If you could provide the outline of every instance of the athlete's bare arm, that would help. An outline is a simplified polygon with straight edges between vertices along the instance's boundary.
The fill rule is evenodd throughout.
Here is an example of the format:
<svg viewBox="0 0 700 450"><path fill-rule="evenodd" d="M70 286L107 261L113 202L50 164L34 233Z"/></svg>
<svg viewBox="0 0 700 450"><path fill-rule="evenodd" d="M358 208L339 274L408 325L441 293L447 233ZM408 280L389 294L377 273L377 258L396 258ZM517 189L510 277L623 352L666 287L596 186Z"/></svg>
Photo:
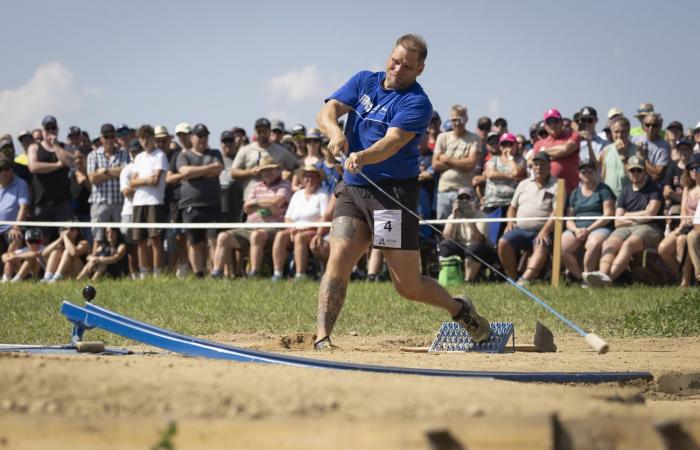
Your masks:
<svg viewBox="0 0 700 450"><path fill-rule="evenodd" d="M386 135L381 139L376 142L370 147L364 150L350 154L345 163L345 168L351 172L356 173L360 171L364 165L379 163L391 157L407 144L416 134L416 133L403 130L399 128L393 127L388 129Z"/></svg>
<svg viewBox="0 0 700 450"><path fill-rule="evenodd" d="M328 150L337 157L347 153L348 149L348 143L344 134L338 123L338 119L352 110L352 107L337 100L330 99L319 112L316 119L322 133L329 138Z"/></svg>

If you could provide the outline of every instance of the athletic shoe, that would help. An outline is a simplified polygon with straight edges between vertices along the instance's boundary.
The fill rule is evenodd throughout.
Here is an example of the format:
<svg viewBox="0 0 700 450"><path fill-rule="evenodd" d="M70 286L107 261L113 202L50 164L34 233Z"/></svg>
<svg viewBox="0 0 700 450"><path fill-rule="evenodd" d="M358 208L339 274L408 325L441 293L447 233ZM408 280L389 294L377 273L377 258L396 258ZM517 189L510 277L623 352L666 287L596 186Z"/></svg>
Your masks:
<svg viewBox="0 0 700 450"><path fill-rule="evenodd" d="M463 298L458 297L454 299L462 304L460 311L452 319L463 326L467 330L473 342L480 343L487 341L490 335L490 325L488 320L479 314L471 301L466 296Z"/></svg>
<svg viewBox="0 0 700 450"><path fill-rule="evenodd" d="M599 271L591 272L585 274L587 275L583 280L590 286L596 288L603 287L607 287L611 285L612 281L609 276Z"/></svg>
<svg viewBox="0 0 700 450"><path fill-rule="evenodd" d="M327 336L322 339L314 343L314 350L319 351L326 351L331 350L336 347L332 344L329 336Z"/></svg>
<svg viewBox="0 0 700 450"><path fill-rule="evenodd" d="M283 280L283 276L281 275L275 274L271 277L271 281L275 282Z"/></svg>
<svg viewBox="0 0 700 450"><path fill-rule="evenodd" d="M175 274L178 279L186 278L189 268L190 267L186 264L179 264L176 270Z"/></svg>

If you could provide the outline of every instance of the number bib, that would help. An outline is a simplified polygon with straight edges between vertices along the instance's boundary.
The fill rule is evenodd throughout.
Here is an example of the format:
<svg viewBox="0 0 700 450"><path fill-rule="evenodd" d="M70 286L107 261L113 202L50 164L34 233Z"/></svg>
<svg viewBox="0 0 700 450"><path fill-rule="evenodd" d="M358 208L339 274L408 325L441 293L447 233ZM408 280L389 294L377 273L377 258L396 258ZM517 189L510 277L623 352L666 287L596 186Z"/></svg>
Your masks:
<svg viewBox="0 0 700 450"><path fill-rule="evenodd" d="M373 210L374 226L374 234L373 245L378 247L401 248L401 210Z"/></svg>

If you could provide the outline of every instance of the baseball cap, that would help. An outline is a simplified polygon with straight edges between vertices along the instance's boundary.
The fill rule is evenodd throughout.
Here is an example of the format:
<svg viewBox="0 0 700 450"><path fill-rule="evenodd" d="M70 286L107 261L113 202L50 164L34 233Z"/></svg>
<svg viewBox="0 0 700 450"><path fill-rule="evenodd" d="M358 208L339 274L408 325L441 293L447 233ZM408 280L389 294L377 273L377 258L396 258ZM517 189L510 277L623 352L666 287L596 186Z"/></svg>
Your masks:
<svg viewBox="0 0 700 450"><path fill-rule="evenodd" d="M110 123L106 123L101 126L100 130L100 134L104 136L104 135L109 134L114 134L115 132L115 126Z"/></svg>
<svg viewBox="0 0 700 450"><path fill-rule="evenodd" d="M285 130L285 125L283 121L279 120L272 120L271 123L271 130L274 131L279 131L284 132Z"/></svg>
<svg viewBox="0 0 700 450"><path fill-rule="evenodd" d="M445 131L449 131L453 130L453 126L451 120L447 119L442 125L441 128Z"/></svg>
<svg viewBox="0 0 700 450"><path fill-rule="evenodd" d="M691 158L688 164L687 163L687 168L692 170L693 169L700 167L700 153L694 153Z"/></svg>
<svg viewBox="0 0 700 450"><path fill-rule="evenodd" d="M637 110L637 114L636 117L641 117L654 112L654 105L651 103L642 103Z"/></svg>
<svg viewBox="0 0 700 450"><path fill-rule="evenodd" d="M192 129L192 134L193 134L199 137L204 137L209 135L210 133L207 127L203 124L200 123L195 125Z"/></svg>
<svg viewBox="0 0 700 450"><path fill-rule="evenodd" d="M685 137L683 137L676 142L676 146L677 148L681 146L688 146L691 150L695 145L694 141L689 138Z"/></svg>
<svg viewBox="0 0 700 450"><path fill-rule="evenodd" d="M617 107L614 107L608 110L607 117L609 119L611 119L616 116L620 116L623 115L623 110Z"/></svg>
<svg viewBox="0 0 700 450"><path fill-rule="evenodd" d="M597 112L594 107L586 106L580 110L580 118L587 117L592 117L597 118Z"/></svg>
<svg viewBox="0 0 700 450"><path fill-rule="evenodd" d="M297 124L293 126L291 130L291 134L294 136L302 134L302 135L306 136L306 129L304 125L300 124Z"/></svg>
<svg viewBox="0 0 700 450"><path fill-rule="evenodd" d="M79 135L82 133L81 129L79 127L75 126L71 126L69 129L68 134L68 136ZM22 136L21 134L20 139Z"/></svg>
<svg viewBox="0 0 700 450"><path fill-rule="evenodd" d="M513 143L517 142L516 136L513 134L509 132L508 132L501 135L499 140L499 144L505 142L511 142Z"/></svg>
<svg viewBox="0 0 700 450"><path fill-rule="evenodd" d="M673 121L669 123L666 128L667 130L670 129L674 128L679 129L682 131L683 129L683 125L678 121Z"/></svg>
<svg viewBox="0 0 700 450"><path fill-rule="evenodd" d="M8 169L12 169L13 163L12 159L8 158L4 155L0 154L0 170Z"/></svg>
<svg viewBox="0 0 700 450"><path fill-rule="evenodd" d="M25 241L35 241L33 242L41 241L43 237L41 229L34 227L26 230L24 235Z"/></svg>
<svg viewBox="0 0 700 450"><path fill-rule="evenodd" d="M183 122L176 125L175 132L176 135L181 133L188 134L192 132L191 128L189 124L185 122Z"/></svg>
<svg viewBox="0 0 700 450"><path fill-rule="evenodd" d="M498 117L493 123L497 126L503 126L507 127L508 123L507 120L502 117Z"/></svg>
<svg viewBox="0 0 700 450"><path fill-rule="evenodd" d="M4 135L0 136L0 148L2 148L6 146L14 146L12 138L9 134Z"/></svg>
<svg viewBox="0 0 700 450"><path fill-rule="evenodd" d="M42 126L45 128L51 126L57 126L57 121L55 117L51 115L48 115L43 118L42 122Z"/></svg>
<svg viewBox="0 0 700 450"><path fill-rule="evenodd" d="M477 128L483 130L490 130L492 125L491 119L489 117L483 116L485 117L480 117L477 122Z"/></svg>
<svg viewBox="0 0 700 450"><path fill-rule="evenodd" d="M540 160L541 161L545 161L549 163L551 159L549 155L543 151L539 151L539 152L535 154L532 158L532 161Z"/></svg>
<svg viewBox="0 0 700 450"><path fill-rule="evenodd" d="M116 136L121 137L128 135L131 131L130 127L126 124L121 124L116 130Z"/></svg>
<svg viewBox="0 0 700 450"><path fill-rule="evenodd" d="M169 132L167 128L165 126L161 125L157 125L154 129L154 137L157 138L169 137Z"/></svg>
<svg viewBox="0 0 700 450"><path fill-rule="evenodd" d="M229 130L224 130L221 134L220 139L221 141L230 140L234 140L235 137L234 136L233 132Z"/></svg>
<svg viewBox="0 0 700 450"><path fill-rule="evenodd" d="M269 120L266 118L260 118L255 121L254 126L256 128L260 127L264 127L271 128L271 124Z"/></svg>
<svg viewBox="0 0 700 450"><path fill-rule="evenodd" d="M24 130L18 135L18 139L20 139L20 140L26 137L32 137L32 131L30 130Z"/></svg>
<svg viewBox="0 0 700 450"><path fill-rule="evenodd" d="M246 132L244 128L234 126L231 130L231 131L234 135L237 134L241 134L244 136L246 136Z"/></svg>
<svg viewBox="0 0 700 450"><path fill-rule="evenodd" d="M700 122L698 122L693 130L694 132L698 132L696 131L700 130Z"/></svg>
<svg viewBox="0 0 700 450"><path fill-rule="evenodd" d="M470 188L466 187L462 187L458 189L458 194L457 196L458 198L464 195L468 196L470 199L473 198L473 192Z"/></svg>
<svg viewBox="0 0 700 450"><path fill-rule="evenodd" d="M557 109L553 108L552 108L550 109L549 109L544 113L543 118L545 121L550 118L554 118L561 119L561 114Z"/></svg>
<svg viewBox="0 0 700 450"><path fill-rule="evenodd" d="M323 136L320 130L316 128L311 128L307 133L305 137L307 139L315 139L322 140Z"/></svg>
<svg viewBox="0 0 700 450"><path fill-rule="evenodd" d="M645 168L645 160L635 155L628 159L627 169L634 168L646 169Z"/></svg>

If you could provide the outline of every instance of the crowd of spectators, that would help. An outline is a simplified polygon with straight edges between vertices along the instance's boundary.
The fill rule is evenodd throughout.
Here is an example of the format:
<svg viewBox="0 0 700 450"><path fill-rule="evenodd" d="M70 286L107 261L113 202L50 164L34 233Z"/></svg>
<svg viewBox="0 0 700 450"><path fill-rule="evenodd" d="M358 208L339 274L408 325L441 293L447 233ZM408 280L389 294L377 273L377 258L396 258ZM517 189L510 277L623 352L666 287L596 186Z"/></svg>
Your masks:
<svg viewBox="0 0 700 450"><path fill-rule="evenodd" d="M298 124L288 129L280 120L257 119L251 138L241 126L222 132L216 149L206 125L178 123L172 135L165 126L103 124L95 140L77 126L69 126L65 142L60 140L57 118L47 115L37 130L28 130L16 136L0 136L0 221L64 222L63 227L0 225L3 282L33 279L51 283L67 278L130 277L136 280L167 273L229 279L242 276L303 279L320 276L329 253L328 228L311 226L315 222L330 220L335 203L334 191L343 174L341 164L326 148L326 139L319 130ZM419 214L426 219L462 219L513 218L504 222L449 222L443 229L445 239L421 225L421 261L423 273L436 276L442 261L458 261L465 282L497 279L487 263L523 285L551 274L554 210L558 196L557 179L565 181L567 215L580 217L566 222L561 241L562 262L568 280L586 287L606 286L639 278L688 286L700 280L700 231L689 218L649 219L657 215L694 217L700 195L700 124L686 131L677 120L667 125L651 103L643 103L636 112L634 125L619 108L610 108L600 130L597 110L587 105L569 119L552 107L524 134L512 134L505 118L479 117L474 132L468 130L469 112L462 104L451 107L446 122L435 112L419 147L420 183ZM369 250L353 273L354 279L382 280L389 276L382 268L381 252ZM229 229L212 227L160 228L145 226L154 223L210 224L239 222L254 225ZM71 227L71 221L113 223L109 228ZM268 223L290 223L288 228L269 227Z"/></svg>

